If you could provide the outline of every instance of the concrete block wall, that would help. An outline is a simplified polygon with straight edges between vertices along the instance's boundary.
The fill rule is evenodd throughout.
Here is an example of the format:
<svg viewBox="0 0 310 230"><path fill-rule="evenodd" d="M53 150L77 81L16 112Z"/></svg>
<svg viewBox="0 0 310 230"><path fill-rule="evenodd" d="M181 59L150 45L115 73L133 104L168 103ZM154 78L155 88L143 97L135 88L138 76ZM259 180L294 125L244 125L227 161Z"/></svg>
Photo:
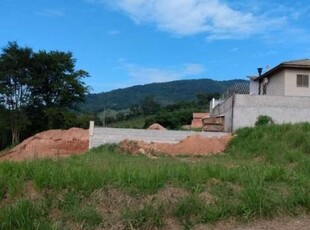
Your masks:
<svg viewBox="0 0 310 230"><path fill-rule="evenodd" d="M258 95L235 94L222 103L216 106L211 112L211 116L225 116L225 121L224 130L227 132L235 132L237 129L245 127L253 127L259 115L265 115L269 116L278 124L289 123L310 122L310 97L292 96L280 96Z"/></svg>
<svg viewBox="0 0 310 230"><path fill-rule="evenodd" d="M214 108L212 110L210 113L211 117L214 116L223 116L225 117L224 124L224 130L227 132L231 132L232 130L232 112L233 100L233 96L231 96L221 103L219 104Z"/></svg>
<svg viewBox="0 0 310 230"><path fill-rule="evenodd" d="M280 124L285 123L289 123L310 122L310 97L290 96L274 96L260 95L256 96L252 95L242 95L236 94L234 100L233 123L233 131L243 127L249 127L254 126L258 116L261 115L267 115L271 117L276 123Z"/></svg>
<svg viewBox="0 0 310 230"><path fill-rule="evenodd" d="M172 143L176 143L190 135L194 135L195 134L200 135L206 137L219 137L227 134L226 133L214 132L216 133L204 132L183 131L153 130L131 129L104 128L102 127L93 127L93 131L90 135L89 148L93 148L105 144L109 144L118 143L126 139L131 140L142 140L146 142L153 142Z"/></svg>

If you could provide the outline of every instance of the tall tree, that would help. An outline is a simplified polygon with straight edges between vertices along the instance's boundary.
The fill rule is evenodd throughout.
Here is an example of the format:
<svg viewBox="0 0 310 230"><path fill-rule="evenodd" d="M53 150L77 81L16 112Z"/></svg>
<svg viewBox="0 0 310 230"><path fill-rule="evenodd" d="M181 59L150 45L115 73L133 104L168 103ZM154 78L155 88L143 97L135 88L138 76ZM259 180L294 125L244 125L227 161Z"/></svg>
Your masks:
<svg viewBox="0 0 310 230"><path fill-rule="evenodd" d="M87 72L83 70L75 70L75 60L70 52L50 51L52 52L40 51L34 54L33 79L32 99L35 106L44 108L44 113L47 119L48 128L54 128L55 124L59 124L59 120L62 120L62 111L73 106L75 103L84 100L84 95L88 92L88 88L85 85L82 79L89 76Z"/></svg>
<svg viewBox="0 0 310 230"><path fill-rule="evenodd" d="M10 137L10 130L9 119L8 112L1 104L0 107L0 150L4 148L10 144L11 143L9 139Z"/></svg>
<svg viewBox="0 0 310 230"><path fill-rule="evenodd" d="M88 76L87 72L83 70L75 70L75 60L70 52L51 51L49 52L45 51L33 52L31 48L25 47L26 48L19 47L16 42L10 42L2 50L0 57L0 104L4 110L8 112L10 119L10 128L12 132L12 144L14 145L19 142L21 131L27 129L25 133L29 134L33 133L30 129L34 129L34 126L38 126L42 129L51 128L61 128L60 124L65 124L65 118L64 113L76 103L83 100L88 90L83 81L83 78ZM34 124L31 127L31 120Z"/></svg>
<svg viewBox="0 0 310 230"><path fill-rule="evenodd" d="M2 49L2 53L0 57L0 101L4 108L9 111L10 121L10 126L12 134L12 144L14 145L19 142L20 134L21 130L27 126L28 120L24 112L26 108L30 103L31 91L29 85L31 81L31 76L30 72L33 53L32 49L28 48L20 48L16 42L10 42L7 46Z"/></svg>
<svg viewBox="0 0 310 230"><path fill-rule="evenodd" d="M211 98L216 98L216 99L220 97L220 94L218 93L197 93L196 95L197 99L197 103L198 107L202 108L206 108L209 106L209 102L213 99Z"/></svg>

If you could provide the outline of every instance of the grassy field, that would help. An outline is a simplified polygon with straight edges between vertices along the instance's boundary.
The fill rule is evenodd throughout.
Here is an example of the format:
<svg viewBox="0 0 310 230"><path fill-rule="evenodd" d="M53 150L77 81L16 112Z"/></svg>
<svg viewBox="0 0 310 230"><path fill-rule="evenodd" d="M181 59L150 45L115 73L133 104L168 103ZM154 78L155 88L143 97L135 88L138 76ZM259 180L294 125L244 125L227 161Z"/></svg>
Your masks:
<svg viewBox="0 0 310 230"><path fill-rule="evenodd" d="M207 157L160 157L154 160L141 156L134 156L116 151L116 146L104 146L93 150L84 155L76 156L65 159L39 160L18 163L8 162L0 163L0 229L109 229L113 227L119 229L148 229L165 228L168 222L185 229L189 229L197 224L213 224L219 221L233 218L239 221L250 221L257 218L272 218L283 215L296 216L308 213L310 209L310 124L299 124L297 125L272 125L267 127L247 128L239 131L224 154Z"/></svg>

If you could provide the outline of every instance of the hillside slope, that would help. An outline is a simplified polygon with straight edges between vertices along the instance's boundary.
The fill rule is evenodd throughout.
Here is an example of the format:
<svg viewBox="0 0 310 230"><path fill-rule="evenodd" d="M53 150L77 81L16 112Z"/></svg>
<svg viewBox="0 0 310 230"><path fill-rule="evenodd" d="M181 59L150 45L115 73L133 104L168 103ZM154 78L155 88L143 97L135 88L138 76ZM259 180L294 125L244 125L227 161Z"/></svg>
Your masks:
<svg viewBox="0 0 310 230"><path fill-rule="evenodd" d="M85 154L72 156L68 158L40 159L28 160L24 162L0 162L0 229L6 230L17 229L172 229L254 229L308 230L310 222L310 123L297 124L271 125L242 129L237 132L224 153L202 157L189 156L173 157L160 156L149 158L142 155L131 155L121 150L119 146L109 145L93 149Z"/></svg>
<svg viewBox="0 0 310 230"><path fill-rule="evenodd" d="M102 111L106 107L115 104L114 109L125 109L132 105L139 103L145 96L153 95L156 101L162 104L172 104L184 100L188 101L196 99L196 93L223 93L228 88L239 82L245 82L245 80L216 81L211 79L198 79L196 80L182 80L163 83L156 83L134 86L102 93L88 95L85 102L81 106L82 110L93 112Z"/></svg>

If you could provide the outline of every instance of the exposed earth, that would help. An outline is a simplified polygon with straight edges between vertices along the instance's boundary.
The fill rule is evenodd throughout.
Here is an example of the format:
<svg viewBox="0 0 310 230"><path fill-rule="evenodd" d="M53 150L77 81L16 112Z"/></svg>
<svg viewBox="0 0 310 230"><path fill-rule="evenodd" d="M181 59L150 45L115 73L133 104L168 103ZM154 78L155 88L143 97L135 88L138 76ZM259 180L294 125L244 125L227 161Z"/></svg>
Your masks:
<svg viewBox="0 0 310 230"><path fill-rule="evenodd" d="M0 160L12 160L16 161L36 158L49 157L68 156L85 152L88 150L89 141L89 137L88 130L77 128L72 128L68 130L50 130L39 133L25 140L11 150L6 151L0 158Z"/></svg>
<svg viewBox="0 0 310 230"><path fill-rule="evenodd" d="M203 137L199 135L191 135L186 138L175 144L167 143L147 143L143 141L135 141L125 140L120 143L118 149L122 152L126 152L134 154L144 154L150 156L154 156L160 154L176 156L177 155L207 155L219 153L223 152L227 146L232 137L231 135L227 135L222 137L215 137L209 138Z"/></svg>
<svg viewBox="0 0 310 230"><path fill-rule="evenodd" d="M50 130L39 133L27 139L12 149L7 151L0 157L0 161L5 160L12 160L16 161L23 160L46 157L50 158L68 156L82 153L88 151L89 139L88 130L77 128L72 128L68 130ZM118 149L124 152L135 154L144 154L149 156L153 156L158 154L171 155L173 156L178 155L205 155L219 153L224 151L231 138L231 135L224 136L219 138L215 137L207 138L197 135L192 135L175 144L167 143L147 143L141 140L137 141L133 141L125 140L120 143ZM158 129L162 130L165 128L155 123L151 129Z"/></svg>

